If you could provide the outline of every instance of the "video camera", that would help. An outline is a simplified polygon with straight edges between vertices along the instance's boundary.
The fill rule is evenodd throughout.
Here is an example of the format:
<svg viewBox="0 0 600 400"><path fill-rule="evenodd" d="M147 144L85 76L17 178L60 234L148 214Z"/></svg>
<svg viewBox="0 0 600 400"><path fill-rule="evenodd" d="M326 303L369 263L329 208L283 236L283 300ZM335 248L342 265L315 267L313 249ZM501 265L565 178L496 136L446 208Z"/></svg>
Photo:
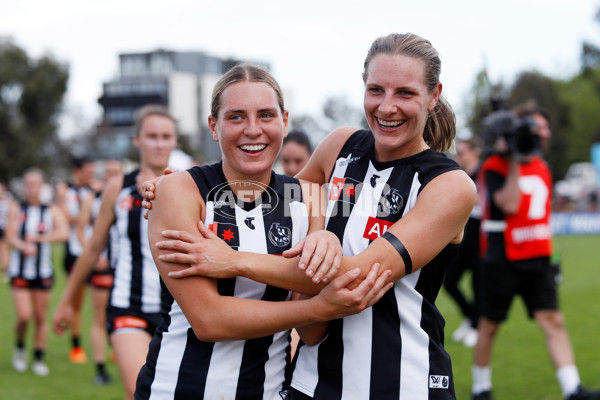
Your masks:
<svg viewBox="0 0 600 400"><path fill-rule="evenodd" d="M534 132L535 123L531 117L518 118L512 111L502 109L493 112L483 120L483 128L482 133L486 155L497 154L504 157L513 156L517 157L528 156L541 153L542 150L539 135ZM496 145L502 137L507 142L506 151L501 152L497 150Z"/></svg>

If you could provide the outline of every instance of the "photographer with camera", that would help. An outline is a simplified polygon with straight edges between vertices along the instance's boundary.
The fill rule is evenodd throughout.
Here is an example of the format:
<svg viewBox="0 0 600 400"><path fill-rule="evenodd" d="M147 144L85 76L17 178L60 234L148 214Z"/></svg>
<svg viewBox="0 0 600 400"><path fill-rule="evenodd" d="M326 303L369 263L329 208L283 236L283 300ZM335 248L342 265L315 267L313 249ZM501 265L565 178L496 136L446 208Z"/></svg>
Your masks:
<svg viewBox="0 0 600 400"><path fill-rule="evenodd" d="M563 315L558 308L557 290L558 268L549 262L553 252L550 221L552 189L551 173L546 163L541 157L542 149L548 146L550 137L549 120L545 111L530 104L512 112L507 110L496 111L483 120L483 134L488 156L482 164L478 177L478 195L483 214L481 225L482 285L482 314L478 326L478 336L474 356L472 398L476 400L491 399L491 366L492 346L500 324L505 320L513 298L517 295L521 296L527 308L530 318L535 320L544 333L549 354L565 399L571 400L588 399L600 399L600 392L587 391L581 384Z"/></svg>

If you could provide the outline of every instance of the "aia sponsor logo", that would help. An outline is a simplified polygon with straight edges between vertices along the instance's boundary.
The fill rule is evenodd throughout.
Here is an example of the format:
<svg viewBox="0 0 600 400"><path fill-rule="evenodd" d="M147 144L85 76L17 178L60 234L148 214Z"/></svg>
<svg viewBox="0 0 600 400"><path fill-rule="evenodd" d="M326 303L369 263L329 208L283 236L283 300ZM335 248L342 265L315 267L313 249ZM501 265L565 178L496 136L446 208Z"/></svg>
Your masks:
<svg viewBox="0 0 600 400"><path fill-rule="evenodd" d="M363 234L363 237L370 240L374 240L384 234L391 225L393 225L393 222L380 219L379 218L369 217Z"/></svg>

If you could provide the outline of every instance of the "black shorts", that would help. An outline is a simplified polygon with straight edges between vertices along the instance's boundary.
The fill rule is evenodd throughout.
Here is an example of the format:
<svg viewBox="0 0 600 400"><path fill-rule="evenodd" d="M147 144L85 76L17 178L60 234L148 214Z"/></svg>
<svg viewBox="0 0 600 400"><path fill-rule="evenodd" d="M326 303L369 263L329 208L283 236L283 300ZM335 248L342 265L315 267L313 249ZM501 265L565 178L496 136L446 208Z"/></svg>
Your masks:
<svg viewBox="0 0 600 400"><path fill-rule="evenodd" d="M108 333L111 334L119 330L143 330L147 332L152 336L162 320L161 312L155 313L146 313L136 312L129 309L118 308L110 306L107 308L106 325Z"/></svg>
<svg viewBox="0 0 600 400"><path fill-rule="evenodd" d="M53 287L54 279L51 275L51 277L43 278L27 279L20 277L11 277L11 287L17 289L32 289L49 290Z"/></svg>
<svg viewBox="0 0 600 400"><path fill-rule="evenodd" d="M3 240L5 237L5 232L4 228L0 228L0 240Z"/></svg>
<svg viewBox="0 0 600 400"><path fill-rule="evenodd" d="M483 260L482 275L483 288L482 292L483 316L495 322L499 323L505 320L513 298L517 295L521 296L528 311L529 317L533 318L534 312L540 310L558 310L558 301L557 282L560 272L556 266L551 265L547 257L514 262L495 262L488 260Z"/></svg>
<svg viewBox="0 0 600 400"><path fill-rule="evenodd" d="M68 276L68 274L70 274L77 259L77 256L74 255L70 253L68 247L68 242L65 247L64 264L64 268Z"/></svg>

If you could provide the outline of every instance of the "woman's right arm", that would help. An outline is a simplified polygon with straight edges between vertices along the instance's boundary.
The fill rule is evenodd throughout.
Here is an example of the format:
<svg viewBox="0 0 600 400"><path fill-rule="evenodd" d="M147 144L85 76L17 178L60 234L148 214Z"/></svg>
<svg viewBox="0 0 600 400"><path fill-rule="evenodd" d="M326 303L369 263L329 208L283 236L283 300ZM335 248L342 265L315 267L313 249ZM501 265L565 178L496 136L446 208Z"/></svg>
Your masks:
<svg viewBox="0 0 600 400"><path fill-rule="evenodd" d="M84 284L87 277L92 270L100 254L106 247L108 240L110 229L115 219L114 206L118 195L122 187L123 181L123 177L114 177L108 184L102 196L100 212L94 223L92 236L85 244L82 253L78 258L69 276L65 290L55 311L53 319L53 323L54 331L58 334L62 334L70 321L71 315L71 303L74 296Z"/></svg>

